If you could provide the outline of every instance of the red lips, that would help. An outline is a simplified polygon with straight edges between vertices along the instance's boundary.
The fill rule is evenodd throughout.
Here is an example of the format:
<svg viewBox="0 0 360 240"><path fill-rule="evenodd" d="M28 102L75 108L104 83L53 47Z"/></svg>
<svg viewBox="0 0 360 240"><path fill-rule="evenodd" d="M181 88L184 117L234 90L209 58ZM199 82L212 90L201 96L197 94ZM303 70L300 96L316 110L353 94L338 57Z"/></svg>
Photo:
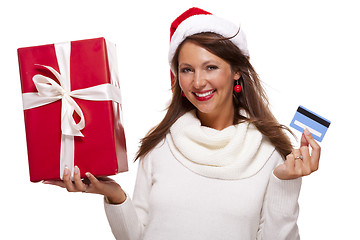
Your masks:
<svg viewBox="0 0 360 240"><path fill-rule="evenodd" d="M195 97L198 101L206 101L212 98L214 95L216 91L216 89L213 89L209 91L193 92L193 93Z"/></svg>

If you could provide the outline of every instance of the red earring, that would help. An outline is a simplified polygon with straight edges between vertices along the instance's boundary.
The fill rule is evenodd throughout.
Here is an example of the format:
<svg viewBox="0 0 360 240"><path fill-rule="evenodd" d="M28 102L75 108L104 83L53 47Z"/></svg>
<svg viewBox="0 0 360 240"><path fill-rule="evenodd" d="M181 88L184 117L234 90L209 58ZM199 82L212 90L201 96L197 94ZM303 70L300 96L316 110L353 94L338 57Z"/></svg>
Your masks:
<svg viewBox="0 0 360 240"><path fill-rule="evenodd" d="M186 97L183 91L181 91L182 96L185 97Z"/></svg>
<svg viewBox="0 0 360 240"><path fill-rule="evenodd" d="M236 80L235 83L234 90L236 93L240 93L242 89L242 87L240 85L239 80Z"/></svg>

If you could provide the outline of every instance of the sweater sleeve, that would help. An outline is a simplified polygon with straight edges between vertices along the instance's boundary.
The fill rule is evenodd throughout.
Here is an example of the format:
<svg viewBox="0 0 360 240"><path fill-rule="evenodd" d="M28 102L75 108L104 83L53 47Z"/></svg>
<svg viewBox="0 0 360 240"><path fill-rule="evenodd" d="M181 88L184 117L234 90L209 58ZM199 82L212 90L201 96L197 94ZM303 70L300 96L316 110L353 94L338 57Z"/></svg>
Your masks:
<svg viewBox="0 0 360 240"><path fill-rule="evenodd" d="M271 240L275 239L280 240L299 240L300 238L297 223L299 212L298 198L300 191L302 179L300 178L289 180L284 180L278 179L272 172L267 188L261 213L260 225L257 236L257 240Z"/></svg>
<svg viewBox="0 0 360 240"><path fill-rule="evenodd" d="M113 234L116 239L127 240L138 240L142 239L143 233L148 221L149 197L150 192L151 188L151 171L150 160L145 158L145 159L140 160L138 169L136 182L134 190L133 201L127 194L127 198L124 203L116 205L117 204L110 204L104 201L105 212L110 226Z"/></svg>

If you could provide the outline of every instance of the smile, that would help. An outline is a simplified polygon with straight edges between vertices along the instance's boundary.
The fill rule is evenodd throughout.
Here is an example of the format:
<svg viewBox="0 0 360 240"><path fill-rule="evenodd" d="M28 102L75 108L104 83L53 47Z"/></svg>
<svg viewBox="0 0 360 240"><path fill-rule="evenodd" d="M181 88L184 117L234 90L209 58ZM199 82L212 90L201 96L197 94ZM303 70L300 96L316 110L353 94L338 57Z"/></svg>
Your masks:
<svg viewBox="0 0 360 240"><path fill-rule="evenodd" d="M213 90L203 93L198 93L194 92L194 94L198 97L204 97L208 96L216 91L215 90L214 88Z"/></svg>
<svg viewBox="0 0 360 240"><path fill-rule="evenodd" d="M216 91L216 89L211 90L206 92L193 92L194 95L198 101L206 101L210 99L214 96L214 94Z"/></svg>

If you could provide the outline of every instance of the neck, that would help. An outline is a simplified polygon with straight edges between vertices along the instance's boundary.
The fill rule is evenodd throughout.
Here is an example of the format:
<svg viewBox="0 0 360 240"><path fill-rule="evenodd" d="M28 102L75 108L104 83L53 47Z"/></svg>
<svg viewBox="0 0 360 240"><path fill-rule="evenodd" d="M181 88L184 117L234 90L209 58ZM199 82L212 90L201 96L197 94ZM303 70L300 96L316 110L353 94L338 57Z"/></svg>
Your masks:
<svg viewBox="0 0 360 240"><path fill-rule="evenodd" d="M231 111L227 112L225 111L218 114L204 113L197 111L197 117L198 117L200 121L202 126L204 126L218 130L222 130L232 125L233 125L234 117L234 110L232 107Z"/></svg>

